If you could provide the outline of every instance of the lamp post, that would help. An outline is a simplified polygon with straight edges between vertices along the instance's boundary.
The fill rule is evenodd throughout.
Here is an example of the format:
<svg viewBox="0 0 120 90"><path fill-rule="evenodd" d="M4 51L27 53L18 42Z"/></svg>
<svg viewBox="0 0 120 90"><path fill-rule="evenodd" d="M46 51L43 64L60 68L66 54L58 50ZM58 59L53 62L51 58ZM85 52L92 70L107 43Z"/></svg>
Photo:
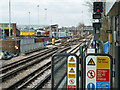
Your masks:
<svg viewBox="0 0 120 90"><path fill-rule="evenodd" d="M9 0L9 38L11 35L11 0Z"/></svg>
<svg viewBox="0 0 120 90"><path fill-rule="evenodd" d="M45 21L47 25L47 8L43 9L45 10Z"/></svg>
<svg viewBox="0 0 120 90"><path fill-rule="evenodd" d="M29 36L30 34L30 11L29 13Z"/></svg>
<svg viewBox="0 0 120 90"><path fill-rule="evenodd" d="M38 26L39 24L39 5L37 5L38 9Z"/></svg>

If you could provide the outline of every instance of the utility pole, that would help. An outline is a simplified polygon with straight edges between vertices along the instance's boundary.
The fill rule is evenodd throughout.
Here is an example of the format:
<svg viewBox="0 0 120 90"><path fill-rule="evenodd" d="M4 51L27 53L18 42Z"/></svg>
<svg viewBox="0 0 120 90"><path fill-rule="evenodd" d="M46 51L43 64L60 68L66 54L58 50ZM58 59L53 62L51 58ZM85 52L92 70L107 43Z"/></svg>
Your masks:
<svg viewBox="0 0 120 90"><path fill-rule="evenodd" d="M9 0L9 37L11 37L11 0Z"/></svg>
<svg viewBox="0 0 120 90"><path fill-rule="evenodd" d="M29 13L29 36L30 34L30 11Z"/></svg>
<svg viewBox="0 0 120 90"><path fill-rule="evenodd" d="M47 24L47 8L43 9L45 10L45 24Z"/></svg>
<svg viewBox="0 0 120 90"><path fill-rule="evenodd" d="M39 5L37 5L38 9L38 26L39 24Z"/></svg>

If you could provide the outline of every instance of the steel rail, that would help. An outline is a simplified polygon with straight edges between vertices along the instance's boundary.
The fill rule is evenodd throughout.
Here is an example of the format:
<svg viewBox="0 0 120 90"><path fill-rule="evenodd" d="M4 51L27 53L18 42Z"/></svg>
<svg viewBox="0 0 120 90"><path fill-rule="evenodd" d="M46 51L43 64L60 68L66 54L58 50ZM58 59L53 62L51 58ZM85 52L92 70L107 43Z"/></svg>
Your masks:
<svg viewBox="0 0 120 90"><path fill-rule="evenodd" d="M19 68L14 71L7 74L1 77L0 78L1 81L3 82L9 78L9 77L13 76L26 69L29 67L30 67L42 61L46 58L52 55L58 51L59 50L56 50L48 54L46 54L46 55L41 57L40 59L35 61L36 62L31 63ZM67 47L66 49L61 50L61 52L65 51L67 49L71 47Z"/></svg>
<svg viewBox="0 0 120 90"><path fill-rule="evenodd" d="M55 48L49 50L45 50L35 55L28 57L24 59L22 59L14 63L11 64L13 65L9 64L12 65L8 67L1 70L0 69L0 73L6 73L7 71L20 66L21 65L26 64L26 63L31 61L46 54L52 51L53 50L55 50ZM57 49L57 48L56 47L56 49Z"/></svg>
<svg viewBox="0 0 120 90"><path fill-rule="evenodd" d="M51 61L45 64L46 64L36 70L33 72L27 75L28 75L21 79L18 82L15 83L10 86L6 90L9 90L9 89L15 89L19 85L23 83L24 83L23 85L20 86L19 88L16 89L20 89L26 86L25 85L27 85L29 82L36 78L41 74L44 72L42 69L44 69L44 67L46 67L45 70L49 69L51 66L49 66L51 64ZM36 76L34 76L36 72L37 73L37 72L41 72L36 75ZM60 61L61 57L59 58ZM28 80L30 78L30 80ZM25 82L26 80L27 82ZM66 49L67 50L67 49ZM41 71L42 70L42 71ZM27 80L28 80L28 81ZM24 82L25 82L25 83Z"/></svg>
<svg viewBox="0 0 120 90"><path fill-rule="evenodd" d="M39 89L42 89L42 88L50 79L51 78L51 73L48 75L31 90L39 90ZM78 47L79 47L79 45L72 50L69 53L73 52L72 53L77 53L79 49ZM91 40L91 39L90 39ZM82 43L81 44L82 44ZM89 45L89 44L88 44ZM75 50L75 51L74 50ZM74 51L74 52L73 51Z"/></svg>

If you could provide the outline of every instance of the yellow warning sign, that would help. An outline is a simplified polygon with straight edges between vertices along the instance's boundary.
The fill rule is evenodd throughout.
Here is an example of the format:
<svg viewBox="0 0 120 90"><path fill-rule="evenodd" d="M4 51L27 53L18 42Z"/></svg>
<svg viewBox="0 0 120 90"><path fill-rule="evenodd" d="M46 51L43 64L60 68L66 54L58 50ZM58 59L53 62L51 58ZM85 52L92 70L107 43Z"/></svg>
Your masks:
<svg viewBox="0 0 120 90"><path fill-rule="evenodd" d="M76 74L68 74L68 78L76 78Z"/></svg>
<svg viewBox="0 0 120 90"><path fill-rule="evenodd" d="M68 67L76 67L76 63L68 63Z"/></svg>
<svg viewBox="0 0 120 90"><path fill-rule="evenodd" d="M72 58L71 56L70 62L74 62L73 56Z"/></svg>
<svg viewBox="0 0 120 90"><path fill-rule="evenodd" d="M74 73L75 72L73 68L71 68L69 72L72 73Z"/></svg>
<svg viewBox="0 0 120 90"><path fill-rule="evenodd" d="M97 68L102 69L110 69L110 58L106 56L97 56Z"/></svg>
<svg viewBox="0 0 120 90"><path fill-rule="evenodd" d="M89 62L88 61L88 65L95 65L95 64L92 58L91 58Z"/></svg>

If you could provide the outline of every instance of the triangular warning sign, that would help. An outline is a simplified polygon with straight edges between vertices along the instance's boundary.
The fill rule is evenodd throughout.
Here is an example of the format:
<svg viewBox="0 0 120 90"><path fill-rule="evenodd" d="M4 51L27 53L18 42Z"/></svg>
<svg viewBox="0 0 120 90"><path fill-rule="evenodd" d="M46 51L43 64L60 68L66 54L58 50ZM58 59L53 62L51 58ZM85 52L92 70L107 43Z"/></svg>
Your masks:
<svg viewBox="0 0 120 90"><path fill-rule="evenodd" d="M70 68L72 69L68 72L74 73L75 72L73 68Z"/></svg>
<svg viewBox="0 0 120 90"><path fill-rule="evenodd" d="M72 56L70 60L72 62L74 62L74 60Z"/></svg>
<svg viewBox="0 0 120 90"><path fill-rule="evenodd" d="M91 58L89 62L88 61L88 65L95 65L95 64L92 58Z"/></svg>

